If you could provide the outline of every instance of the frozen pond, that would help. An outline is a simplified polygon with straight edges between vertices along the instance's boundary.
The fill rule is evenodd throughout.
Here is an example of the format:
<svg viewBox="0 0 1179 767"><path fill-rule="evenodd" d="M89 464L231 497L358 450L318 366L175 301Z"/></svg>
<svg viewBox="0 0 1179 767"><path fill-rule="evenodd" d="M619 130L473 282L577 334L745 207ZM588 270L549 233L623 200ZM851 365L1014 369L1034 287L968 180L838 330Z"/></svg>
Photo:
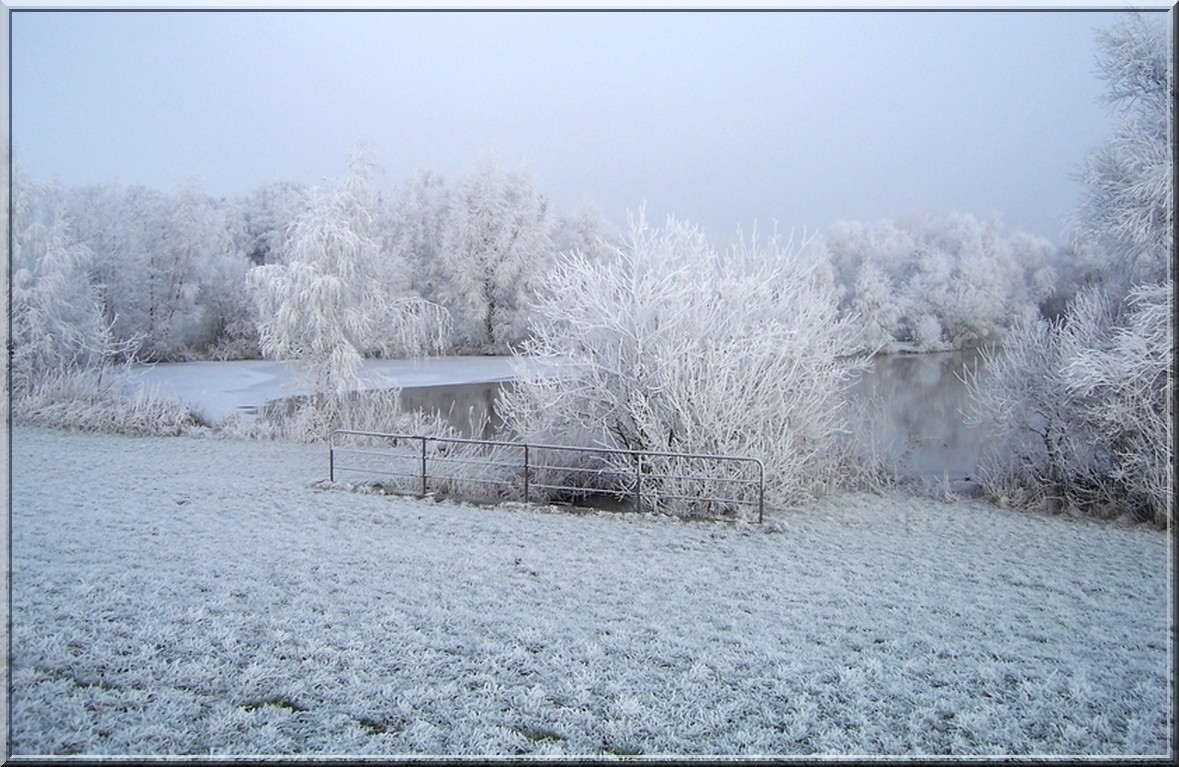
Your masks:
<svg viewBox="0 0 1179 767"><path fill-rule="evenodd" d="M984 436L966 423L964 413L969 404L962 376L964 368L983 364L976 350L916 355L888 355L877 358L868 373L852 388L853 400L870 405L858 428L862 433L866 450L872 446L898 461L902 474L958 483L973 475ZM511 357L466 356L411 360L366 360L360 374L362 389L402 388L402 403L405 408L440 412L467 435L471 433L472 414L476 423L485 416L491 426L475 436L487 438L498 424L494 401L502 386L514 378ZM215 421L235 411L250 416L268 402L306 393L295 365L273 361L232 361L158 364L135 372L132 386L151 386L164 395L181 398Z"/></svg>
<svg viewBox="0 0 1179 767"><path fill-rule="evenodd" d="M308 393L296 364L278 361L247 360L246 361L165 363L142 367L132 373L129 389L147 386L164 396L181 399L213 422L235 412L253 416L265 403ZM418 360L364 360L359 374L361 389L444 387L474 384L495 384L515 378L510 357L456 356Z"/></svg>

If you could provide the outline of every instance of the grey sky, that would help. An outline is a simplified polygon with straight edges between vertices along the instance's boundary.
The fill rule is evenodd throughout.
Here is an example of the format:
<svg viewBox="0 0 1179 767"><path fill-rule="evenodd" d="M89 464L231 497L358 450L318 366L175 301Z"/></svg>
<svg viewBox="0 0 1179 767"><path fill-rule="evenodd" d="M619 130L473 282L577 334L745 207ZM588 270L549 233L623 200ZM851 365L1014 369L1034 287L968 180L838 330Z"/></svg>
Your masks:
<svg viewBox="0 0 1179 767"><path fill-rule="evenodd" d="M380 185L390 188L418 168L431 168L452 182L489 149L510 165L525 164L560 213L590 203L617 225L644 200L653 221L671 212L725 238L740 226L822 229L836 219L871 220L916 210L1000 215L1005 225L1057 240L1079 191L1070 174L1114 124L1095 73L1095 29L1113 24L1117 14L1088 12L562 12L558 13L390 12L19 12L12 14L12 132L14 165L37 180L75 184L114 181L169 189L192 178L209 194L235 196L274 179L314 183L342 174L350 148L366 141L386 171Z"/></svg>

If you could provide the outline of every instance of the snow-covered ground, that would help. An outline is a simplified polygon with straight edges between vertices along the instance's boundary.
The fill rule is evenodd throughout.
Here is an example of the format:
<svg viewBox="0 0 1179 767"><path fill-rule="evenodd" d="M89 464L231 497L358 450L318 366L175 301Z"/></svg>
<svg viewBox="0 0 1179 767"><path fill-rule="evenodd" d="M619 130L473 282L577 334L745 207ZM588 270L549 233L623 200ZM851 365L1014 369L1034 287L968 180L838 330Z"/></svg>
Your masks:
<svg viewBox="0 0 1179 767"><path fill-rule="evenodd" d="M843 495L796 510L774 510L764 526L601 512L579 514L518 506L483 507L354 493L315 484L326 476L326 449L315 446L189 438L132 438L15 428L12 458L12 746L15 754L516 754L1171 754L1171 556L1167 535L1152 529L1011 511L975 502L942 503L902 496Z"/></svg>
<svg viewBox="0 0 1179 767"><path fill-rule="evenodd" d="M169 398L180 399L214 422L234 411L250 415L268 401L307 393L298 364L280 361L245 360L247 361L164 363L139 367L132 372L128 384L128 394L145 387ZM360 389L439 386L506 381L515 378L511 356L455 356L413 360L364 360L359 373Z"/></svg>

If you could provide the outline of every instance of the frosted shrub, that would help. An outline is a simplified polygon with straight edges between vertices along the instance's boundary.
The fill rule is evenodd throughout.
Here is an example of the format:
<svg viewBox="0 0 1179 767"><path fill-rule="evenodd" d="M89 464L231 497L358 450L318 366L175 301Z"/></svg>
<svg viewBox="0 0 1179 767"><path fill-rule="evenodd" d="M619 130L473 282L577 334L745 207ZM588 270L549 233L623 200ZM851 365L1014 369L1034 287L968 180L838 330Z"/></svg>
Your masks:
<svg viewBox="0 0 1179 767"><path fill-rule="evenodd" d="M1130 513L1166 526L1170 523L1174 448L1171 427L1173 387L1173 162L1167 127L1171 124L1174 99L1167 28L1134 15L1101 34L1100 68L1108 86L1106 100L1122 109L1125 118L1115 134L1087 159L1079 176L1085 188L1078 214L1075 249L1091 267L1103 263L1104 290L1083 289L1068 303L1060 322L1027 324L1009 339L1004 354L992 362L992 377L971 383L981 416L999 436L995 452L983 466L995 493L1019 494L1026 503L1049 499L1096 513Z"/></svg>
<svg viewBox="0 0 1179 767"><path fill-rule="evenodd" d="M631 222L630 241L607 258L587 260L574 253L559 260L535 306L537 320L522 352L547 365L520 365L518 386L503 394L499 412L523 441L655 451L708 453L755 457L765 462L768 496L777 502L800 502L824 493L840 479L841 438L847 431L840 412L856 364L840 358L857 345L848 320L837 317L837 296L828 271L810 249L744 239L724 252L715 251L697 228L670 218L663 230L650 228L641 214ZM642 488L649 506L662 507L660 495L690 495L690 490L661 475L679 473L681 468L659 458L646 467ZM621 476L633 475L634 465L625 455L600 459L601 469ZM691 503L666 503L666 507L681 513L695 513Z"/></svg>
<svg viewBox="0 0 1179 767"><path fill-rule="evenodd" d="M986 378L969 381L978 421L989 427L995 440L979 469L990 494L1023 505L1065 506L1104 516L1130 513L1166 526L1171 518L1173 439L1171 428L1173 384L1170 283L1135 288L1121 306L1094 289L1081 292L1071 305L1067 318L1054 322L1026 319L1013 329L1003 350L988 357Z"/></svg>
<svg viewBox="0 0 1179 767"><path fill-rule="evenodd" d="M983 350L986 373L984 377L968 377L968 386L973 406L972 422L990 431L989 447L980 458L979 475L985 492L998 501L1019 506L1056 505L1083 505L1106 500L1096 469L1099 456L1080 429L1077 416L1070 402L1062 370L1064 322L1049 322L1026 314L1010 329L1002 350Z"/></svg>
<svg viewBox="0 0 1179 767"><path fill-rule="evenodd" d="M913 340L919 350L928 352L945 350L947 346L942 339L943 333L942 324L934 314L922 314L913 323L912 332Z"/></svg>
<svg viewBox="0 0 1179 767"><path fill-rule="evenodd" d="M1114 484L1119 498L1132 510L1162 526L1171 520L1171 491L1173 484L1173 436L1171 428L1173 393L1173 307L1170 303L1174 282L1140 286L1132 290L1126 302L1126 316L1096 344L1082 342L1071 349L1062 371L1069 396L1108 463L1108 480Z"/></svg>

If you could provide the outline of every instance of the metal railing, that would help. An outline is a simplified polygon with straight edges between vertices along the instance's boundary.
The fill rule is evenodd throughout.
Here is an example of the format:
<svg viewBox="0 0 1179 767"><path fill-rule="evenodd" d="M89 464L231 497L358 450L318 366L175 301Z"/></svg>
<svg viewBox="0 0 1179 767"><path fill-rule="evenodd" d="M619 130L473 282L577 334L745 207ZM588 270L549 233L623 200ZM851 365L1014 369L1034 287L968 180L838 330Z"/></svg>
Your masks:
<svg viewBox="0 0 1179 767"><path fill-rule="evenodd" d="M334 483L338 472L350 472L385 478L381 485L393 491L421 496L431 493L461 497L500 500L519 498L523 502L601 496L632 499L635 510L641 510L645 501L651 506L679 502L721 512L740 507L756 507L759 524L764 518L764 464L756 458L697 453L668 452L511 442L337 429L332 432L329 448L329 479Z"/></svg>

